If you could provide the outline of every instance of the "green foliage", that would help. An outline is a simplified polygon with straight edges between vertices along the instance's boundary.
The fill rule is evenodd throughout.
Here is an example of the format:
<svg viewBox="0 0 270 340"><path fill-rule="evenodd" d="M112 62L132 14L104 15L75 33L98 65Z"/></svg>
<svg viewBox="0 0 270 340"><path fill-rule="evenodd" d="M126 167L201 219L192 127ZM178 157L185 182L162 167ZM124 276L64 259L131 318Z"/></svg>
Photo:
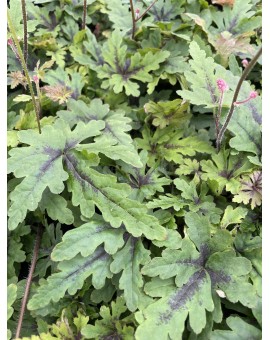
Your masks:
<svg viewBox="0 0 270 340"><path fill-rule="evenodd" d="M229 242L224 243L224 238L210 237L210 226L207 217L201 217L195 213L187 213L185 219L188 226L188 235L190 239L183 240L182 250L164 250L161 257L156 257L142 269L143 274L153 277L159 277L162 281L175 277L174 283L164 290L158 287L155 279L146 284L146 293L161 298L148 306L142 313L144 318L136 332L139 339L146 339L151 336L165 338L169 336L173 339L177 339L184 329L185 320L189 315L189 323L195 333L199 334L206 325L206 310L212 312L220 306L220 300L217 296L215 289L220 288L231 302L239 301L243 304L252 307L255 303L254 296L251 291L252 287L247 279L247 275L251 270L251 263L245 258L237 257ZM174 328L177 322L178 328Z"/></svg>
<svg viewBox="0 0 270 340"><path fill-rule="evenodd" d="M26 0L28 31L28 68L40 112L41 135L39 133L32 100L12 41L8 40L8 62L7 134L8 156L8 271L8 339L14 339L35 242L37 227L43 230L20 336L24 340L79 339L175 340L236 339L261 339L262 313L262 232L261 219L262 189L261 140L262 117L261 60L257 62L240 89L234 111L224 135L220 151L216 151L216 118L220 114L220 128L226 119L238 82L244 71L242 60L252 58L261 46L261 0L235 0L232 6L214 4L210 1L173 0L133 1L135 16L145 14L133 25L129 0L88 0L86 10L86 28L81 30L85 3L81 0ZM23 47L23 24L20 0L11 0L8 11L14 23L17 37ZM229 88L222 94L217 84L218 79L223 79ZM256 98L248 100L252 91L258 92Z"/></svg>

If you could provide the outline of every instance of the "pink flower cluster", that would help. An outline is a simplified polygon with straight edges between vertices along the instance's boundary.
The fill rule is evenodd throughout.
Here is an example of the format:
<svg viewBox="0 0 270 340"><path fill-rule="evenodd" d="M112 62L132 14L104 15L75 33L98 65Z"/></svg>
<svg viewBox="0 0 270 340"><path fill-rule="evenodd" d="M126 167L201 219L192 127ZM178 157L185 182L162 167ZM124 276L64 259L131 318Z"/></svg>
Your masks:
<svg viewBox="0 0 270 340"><path fill-rule="evenodd" d="M226 82L222 79L218 79L216 83L217 83L217 86L220 91L220 92L224 93L224 92L228 91L229 87Z"/></svg>

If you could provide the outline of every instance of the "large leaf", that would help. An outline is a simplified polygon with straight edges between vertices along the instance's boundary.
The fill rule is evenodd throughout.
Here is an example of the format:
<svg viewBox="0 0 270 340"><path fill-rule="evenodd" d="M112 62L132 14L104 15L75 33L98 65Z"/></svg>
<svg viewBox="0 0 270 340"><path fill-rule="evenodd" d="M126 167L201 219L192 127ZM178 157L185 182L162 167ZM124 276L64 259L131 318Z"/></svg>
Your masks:
<svg viewBox="0 0 270 340"><path fill-rule="evenodd" d="M243 305L253 306L256 302L252 285L248 281L247 275L251 270L251 262L245 258L237 257L231 245L230 238L227 231L220 231L217 236L211 238L210 227L207 217L202 217L194 213L186 213L186 220L190 239L183 239L182 250L164 250L161 257L156 257L142 269L143 274L152 277L158 277L165 282L169 279L175 277L175 285L170 284L166 289L162 289L162 282L155 286L155 279L146 285L144 290L152 296L162 297L145 309L136 332L138 339L149 339L149 337L179 339L184 329L185 321L188 315L190 326L196 334L200 333L206 324L206 311L213 312L220 303L216 289L222 290L228 300L235 302L240 301Z"/></svg>
<svg viewBox="0 0 270 340"><path fill-rule="evenodd" d="M148 214L145 206L139 202L128 198L132 189L126 184L117 183L117 177L110 175L105 175L95 170L90 168L84 160L79 161L75 156L70 154L65 156L65 162L69 175L68 187L72 194L72 202L74 206L80 205L81 212L85 217L90 218L94 213L95 205L101 210L104 220L110 223L115 228L119 228L123 222L125 227L133 236L137 237L144 234L147 238L161 240L166 238L166 230L161 226L156 218Z"/></svg>
<svg viewBox="0 0 270 340"><path fill-rule="evenodd" d="M69 260L76 256L79 252L84 258L90 255L95 251L97 247L104 243L104 248L107 254L114 254L120 248L124 245L123 234L125 229L121 228L117 229L113 228L101 218L97 215L92 217L91 222L86 223L75 229L68 231L63 237L61 242L57 244L52 253L51 257L54 261L58 261Z"/></svg>
<svg viewBox="0 0 270 340"><path fill-rule="evenodd" d="M19 132L18 137L21 142L30 145L19 148L13 148L9 153L11 157L8 160L8 173L13 172L17 178L25 177L22 181L13 191L10 195L10 199L12 203L9 210L9 229L14 230L19 223L23 221L28 210L33 211L37 208L42 196L43 191L48 187L53 194L58 194L62 192L64 188L64 181L68 179L68 174L63 168L62 161L63 155L82 141L87 138L100 134L100 130L104 128L104 122L96 121L89 124L79 123L75 130L71 131L69 127L64 121L59 119L53 126L45 126L42 130L41 135L34 131L28 130Z"/></svg>
<svg viewBox="0 0 270 340"><path fill-rule="evenodd" d="M132 139L127 132L131 129L130 122L131 124L131 119L125 116L124 110L111 111L106 103L104 106L100 99L95 99L91 101L90 105L85 104L82 100L75 101L70 99L67 104L67 111L58 111L57 115L69 123L71 127L81 121L87 123L99 120L104 121L105 127L100 136L95 138L96 143L91 145L83 145L83 148L91 152L97 153L101 152L111 159L120 159L136 167L141 167L142 165L135 149L132 143Z"/></svg>
<svg viewBox="0 0 270 340"><path fill-rule="evenodd" d="M50 276L45 284L40 286L36 294L29 300L28 307L31 310L39 309L44 307L52 301L57 302L65 295L67 290L69 294L74 295L78 289L82 288L83 285L86 278L92 275L92 283L95 288L99 289L103 287L105 283L106 277L112 277L109 267L111 262L111 257L106 253L102 247L98 247L92 255L85 257L78 255L72 259L64 261L59 263L58 268L60 272L54 274Z"/></svg>

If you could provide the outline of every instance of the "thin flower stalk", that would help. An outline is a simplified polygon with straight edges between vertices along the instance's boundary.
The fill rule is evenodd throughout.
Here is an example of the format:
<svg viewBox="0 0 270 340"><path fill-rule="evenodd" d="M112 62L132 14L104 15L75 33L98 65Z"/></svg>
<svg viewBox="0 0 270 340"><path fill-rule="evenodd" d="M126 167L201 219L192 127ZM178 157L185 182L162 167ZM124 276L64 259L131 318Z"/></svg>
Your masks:
<svg viewBox="0 0 270 340"><path fill-rule="evenodd" d="M22 10L23 20L24 36L23 47L24 55L24 59L27 66L28 58L28 46L27 33L28 35L27 28L27 19L26 4L25 0L21 0Z"/></svg>
<svg viewBox="0 0 270 340"><path fill-rule="evenodd" d="M224 98L224 94L227 90L228 92L229 87L226 82L222 79L218 79L217 82L217 86L219 90L220 94L218 105L218 110L217 114L214 114L216 131L216 139L219 133L220 121L220 120L222 109L223 102Z"/></svg>
<svg viewBox="0 0 270 340"><path fill-rule="evenodd" d="M17 326L15 338L20 338L20 335L24 316L30 290L32 281L32 279L36 265L37 260L41 242L43 232L43 228L39 225L37 232L37 234L34 248L33 253L33 255L29 272L26 282L26 284L24 294L21 305L20 313Z"/></svg>
<svg viewBox="0 0 270 340"><path fill-rule="evenodd" d="M86 21L87 5L87 0L84 0L83 11L83 15L82 26L82 30L84 30L86 26Z"/></svg>
<svg viewBox="0 0 270 340"><path fill-rule="evenodd" d="M132 39L134 39L135 35L136 26L136 22L143 18L148 11L152 8L157 1L158 0L154 0L151 5L148 6L144 12L140 15L138 14L140 13L138 9L137 8L134 12L133 0L130 0L130 6L132 17Z"/></svg>
<svg viewBox="0 0 270 340"><path fill-rule="evenodd" d="M219 132L216 142L217 151L221 150L220 149L224 134L226 130L234 112L235 106L242 84L249 74L255 65L262 53L262 47L261 47L245 69L241 77L240 78L235 91L234 94L230 108L227 116L225 122Z"/></svg>
<svg viewBox="0 0 270 340"><path fill-rule="evenodd" d="M22 67L26 77L32 99L32 101L34 108L37 120L38 130L41 135L41 130L40 121L37 103L36 100L32 84L24 57L18 40L16 34L11 18L8 11L7 12L7 17L9 29L11 33L14 42L19 56Z"/></svg>

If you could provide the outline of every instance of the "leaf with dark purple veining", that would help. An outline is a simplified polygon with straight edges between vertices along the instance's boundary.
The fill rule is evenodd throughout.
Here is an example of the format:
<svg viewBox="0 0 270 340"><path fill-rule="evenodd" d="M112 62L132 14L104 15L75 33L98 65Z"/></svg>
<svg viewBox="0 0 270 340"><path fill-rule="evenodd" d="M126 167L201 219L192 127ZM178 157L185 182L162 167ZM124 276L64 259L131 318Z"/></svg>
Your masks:
<svg viewBox="0 0 270 340"><path fill-rule="evenodd" d="M98 135L104 126L104 122L97 121L86 124L80 122L72 132L68 125L63 120L59 119L51 126L48 125L42 128L42 134L32 130L19 131L18 137L21 142L30 146L14 148L9 153L11 157L8 160L8 173L13 172L15 177L20 178L24 178L20 184L16 186L10 195L11 205L9 211L9 229L15 229L19 223L23 221L26 216L28 210L32 211L36 210L42 197L42 194L47 187L54 194L60 194L64 189L64 183L68 178L68 174L63 167L63 157L70 149L74 149L79 143L89 137Z"/></svg>

